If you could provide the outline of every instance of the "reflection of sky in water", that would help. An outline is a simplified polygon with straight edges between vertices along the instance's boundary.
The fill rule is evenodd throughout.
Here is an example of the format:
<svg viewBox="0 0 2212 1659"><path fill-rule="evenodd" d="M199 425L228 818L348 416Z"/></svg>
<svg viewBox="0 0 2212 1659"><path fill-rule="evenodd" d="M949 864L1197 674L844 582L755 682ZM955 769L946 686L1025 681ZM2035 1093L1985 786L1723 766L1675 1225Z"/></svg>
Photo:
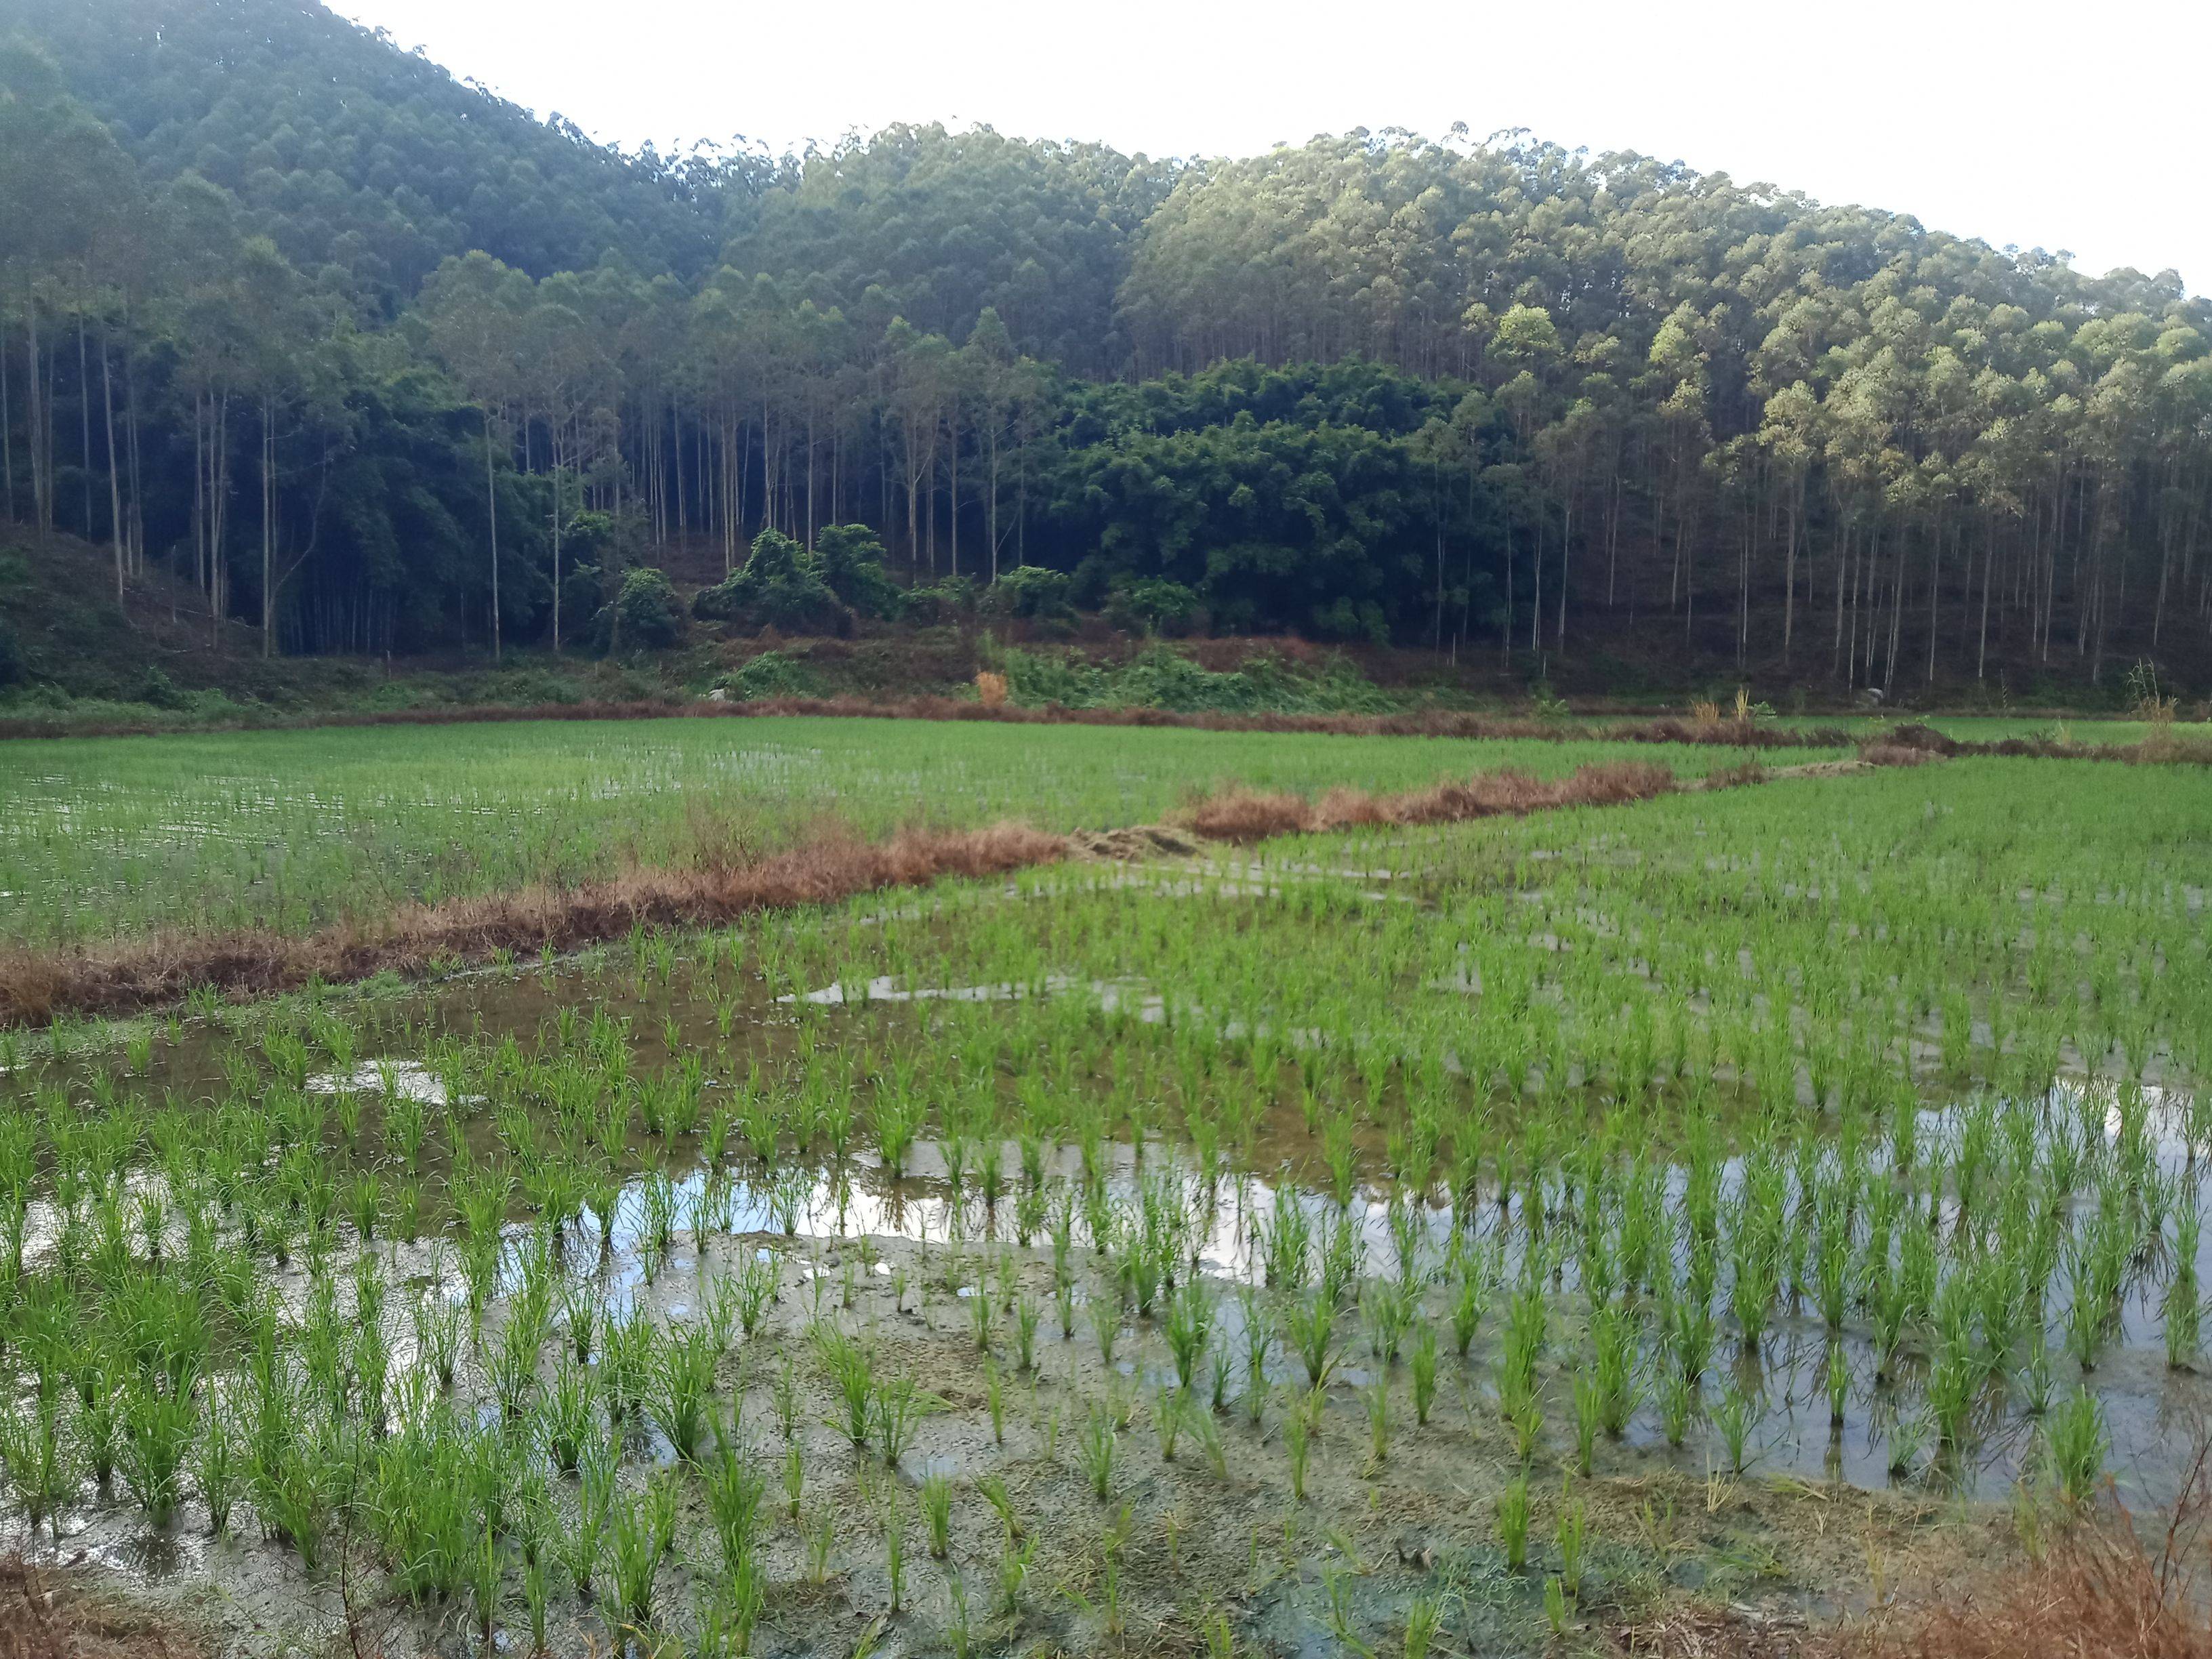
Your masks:
<svg viewBox="0 0 2212 1659"><path fill-rule="evenodd" d="M967 1196L955 1201L943 1145L925 1139L910 1148L905 1176L893 1180L872 1155L856 1155L840 1174L796 1161L770 1173L733 1165L710 1188L703 1169L670 1171L676 1238L651 1285L645 1280L646 1182L634 1179L619 1190L610 1260L599 1263L597 1218L586 1217L564 1251L568 1271L590 1272L600 1304L617 1317L635 1305L659 1321L702 1318L706 1276L732 1276L745 1250L787 1251L801 1276L838 1277L805 1258L827 1242L869 1237L945 1247L1015 1243L1021 1170L1014 1146L1000 1146L1003 1197L988 1206L976 1190L975 1148L967 1151ZM1839 1344L1853 1380L1844 1428L1831 1434L1826 1390L1829 1337L1811 1310L1783 1304L1756 1362L1740 1358L1725 1322L1702 1393L1708 1410L1732 1382L1759 1403L1752 1471L1878 1486L1887 1483L1895 1412L1919 1413L1923 1343L1909 1332L1895 1386L1877 1391L1864 1314L1854 1309ZM1267 1175L1202 1175L1186 1152L1160 1142L1139 1152L1125 1142L1097 1146L1108 1196L1127 1213L1165 1194L1193 1220L1189 1237L1200 1270L1224 1292L1260 1283L1265 1234L1287 1206L1305 1212L1316 1255L1339 1213L1329 1196ZM2130 1282L2115 1340L2087 1382L2105 1406L2113 1443L2108 1466L2130 1502L2142 1510L2167 1502L2209 1393L2198 1377L2166 1368L2159 1310L2164 1267ZM451 1245L380 1243L389 1266L386 1322L395 1414L406 1410L402 1380L419 1358L410 1308L416 1291L457 1302L464 1288ZM1346 1211L1367 1276L1395 1277L1401 1226L1419 1240L1425 1272L1442 1267L1454 1223L1446 1206L1394 1202L1385 1188L1362 1186ZM2034 1421L1993 1386L1983 1405L1969 1487L1997 1497L2035 1456ZM1559 1304L1547 1386L1547 1443L1571 1443L1573 1414L1567 1397L1582 1341L1572 1252L1558 1267ZM2185 1136L2189 1097L2145 1088L2143 1127L2160 1175L2199 1197L2205 1170L2191 1164ZM386 1056L311 1080L311 1086L442 1103L445 1083L423 1062ZM1680 1452L1665 1447L1658 1410L1648 1390L1624 1437L1635 1457L1670 1461L1697 1474L1725 1457L1717 1429L1697 1423ZM1525 1239L1518 1188L1502 1211L1493 1188L1474 1211L1476 1235L1512 1282ZM2097 1127L2116 1145L2126 1124L2118 1097L2069 1083L2053 1093L2052 1114L2067 1125ZM1090 997L1157 1018L1161 1000L1138 985L1042 978L1036 990ZM1479 1420L1487 1413L1497 1334L1508 1291L1494 1295L1468 1370ZM1029 994L1014 984L919 991L884 977L866 984L872 1000L982 1000ZM2067 1310L2063 1271L2045 1306L2057 1399L2072 1389L2078 1371L2058 1348ZM1358 1316L1340 1322L1339 1385L1356 1384L1375 1374ZM1231 1356L1241 1389L1243 1349L1238 1297L1216 1297L1215 1343ZM35 1264L52 1252L58 1221L52 1201L37 1200L26 1217L26 1258ZM1920 1144L1957 1146L1966 1114L1955 1107L1918 1114ZM138 1544L101 1537L92 1555L130 1571L161 1571ZM1153 1382L1164 1362L1156 1337L1116 1354L1126 1373ZM1048 1179L1081 1183L1081 1150L1061 1145L1045 1152ZM298 1261L275 1278L292 1318L305 1310L305 1273ZM1269 1368L1274 1381L1302 1385L1303 1368L1279 1340ZM511 1223L505 1289L513 1289L531 1228ZM1675 1166L1663 1178L1669 1221L1678 1223L1685 1175ZM1723 1209L1741 1189L1743 1168L1729 1158L1720 1171ZM1431 1286L1425 1313L1451 1346L1443 1291ZM159 1176L141 1170L127 1178L126 1193L160 1197ZM1048 1224L1038 1222L1028 1260L1049 1259ZM2212 1283L2212 1241L2199 1242L2199 1274ZM1716 1308L1725 1310L1729 1281L1724 1249ZM691 1229L703 1219L712 1235L702 1253ZM1958 1221L1954 1200L1939 1212L1947 1230ZM1090 1340L1086 1316L1078 1314L1076 1341ZM2077 1225L2096 1200L2076 1196ZM1078 1204L1076 1240L1085 1242L1084 1206ZM168 1236L181 1243L181 1221L171 1215ZM488 1337L505 1318L495 1302Z"/></svg>
<svg viewBox="0 0 2212 1659"><path fill-rule="evenodd" d="M402 1059L380 1059L362 1061L347 1075L331 1073L312 1075L305 1081L308 1091L333 1096L349 1092L375 1097L407 1098L431 1106L445 1106L447 1097L445 1079L422 1062Z"/></svg>
<svg viewBox="0 0 2212 1659"><path fill-rule="evenodd" d="M1875 1389L1874 1351L1862 1311L1855 1310L1839 1340L1851 1377L1845 1425L1832 1436L1826 1390L1829 1334L1808 1306L1785 1298L1755 1359L1741 1355L1724 1320L1703 1393L1708 1411L1733 1384L1761 1407L1750 1442L1753 1470L1877 1486L1887 1483L1892 1420L1919 1413L1923 1342L1909 1329L1890 1386ZM924 1141L910 1150L906 1178L893 1182L871 1158L860 1158L842 1181L811 1170L787 1170L780 1182L728 1176L729 1214L736 1230L811 1241L866 1235L928 1243L1013 1243L1017 1168L1006 1149L1007 1195L994 1208L973 1195L956 1206L945 1184L942 1147ZM2086 1383L2105 1406L2112 1443L2108 1468L2131 1503L2154 1504L2171 1500L2179 1461L2212 1395L2196 1375L2167 1369L2159 1310L2164 1278L2143 1273L2130 1285L2115 1338ZM1164 1146L1149 1146L1141 1164L1131 1146L1109 1146L1105 1187L1117 1205L1140 1206L1147 1183L1166 1183L1198 1222L1194 1239L1200 1270L1225 1288L1261 1283L1263 1242L1279 1209L1294 1204L1307 1212L1316 1254L1336 1222L1335 1202L1323 1194L1254 1176L1206 1177ZM1413 1223L1425 1273L1442 1267L1451 1239L1451 1211L1437 1202L1396 1206L1382 1191L1362 1188L1346 1212L1358 1233L1364 1275L1388 1279L1398 1274L1397 1219ZM1978 1409L1971 1489L1994 1497L2034 1465L2035 1421L1992 1382ZM2147 1089L2148 1120L2161 1173L2201 1188L2203 1170L2191 1168L2182 1120L2186 1098ZM1521 1266L1522 1194L1514 1194L1503 1226L1494 1192L1476 1209L1478 1238L1497 1250L1508 1287ZM2044 1329L2053 1351L2054 1401L2065 1397L2080 1373L2060 1349L2069 1303L2064 1273L2047 1291ZM1660 1415L1649 1389L1624 1437L1629 1445L1667 1455ZM632 1260L645 1223L641 1192L633 1184L617 1208L617 1252ZM1582 1320L1570 1304L1556 1321L1553 1358L1572 1371ZM1346 1382L1360 1381L1366 1351L1357 1316L1346 1316L1340 1333ZM1956 1141L1961 1113L1934 1109L1920 1114L1921 1145ZM1694 1425L1680 1456L1698 1468L1722 1455L1717 1430ZM1476 1342L1474 1376L1487 1386L1490 1346L1508 1290L1499 1290ZM1063 1146L1048 1155L1047 1177L1080 1181L1080 1151ZM1571 1436L1565 1376L1547 1411L1553 1437ZM1224 1295L1215 1310L1217 1340L1237 1341L1237 1302ZM696 1170L678 1181L679 1216L687 1216L705 1177ZM1557 1286L1572 1304L1579 1277L1572 1252L1558 1266ZM1741 1189L1742 1165L1732 1158L1722 1166L1723 1206ZM2053 1109L2075 1121L2080 1090L2069 1085L2054 1095ZM1665 1185L1671 1221L1683 1194L1683 1172L1670 1169ZM2212 1283L2212 1237L2199 1240L2199 1275ZM2123 1122L2116 1105L2106 1115L2106 1135L2117 1141ZM1283 1381L1303 1375L1280 1352L1275 1360ZM1431 1290L1428 1316L1443 1322L1440 1296ZM1723 1268L1716 1306L1724 1312L1729 1277ZM1940 1212L1947 1231L1959 1218L1949 1200ZM2076 1197L2077 1218L2094 1202Z"/></svg>

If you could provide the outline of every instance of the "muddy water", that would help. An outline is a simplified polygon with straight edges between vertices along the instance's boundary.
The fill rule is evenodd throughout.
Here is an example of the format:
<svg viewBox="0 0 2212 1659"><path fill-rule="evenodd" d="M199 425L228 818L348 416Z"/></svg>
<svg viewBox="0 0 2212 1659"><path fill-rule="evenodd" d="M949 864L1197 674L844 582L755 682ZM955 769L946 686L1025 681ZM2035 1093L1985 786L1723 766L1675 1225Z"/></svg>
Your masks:
<svg viewBox="0 0 2212 1659"><path fill-rule="evenodd" d="M1141 1019L1164 1018L1162 994L1135 981L1100 982L1061 975L971 986L915 984L896 978L746 995L732 1010L710 972L686 967L642 995L628 968L590 972L568 965L554 973L485 974L363 1006L362 1052L345 1073L317 1074L310 1086L445 1103L446 1085L426 1049L428 1031L530 1043L560 1012L584 1003L631 1014L638 1072L725 1048L771 1064L797 1054L802 1022L824 1023L824 1038L848 1034L844 1022L927 1022L935 1005L1066 996ZM678 1247L647 1276L646 1183L631 1180L617 1202L610 1254L596 1277L605 1307L696 1318L705 1275L743 1252L775 1251L797 1297L817 1277L842 1296L832 1266L863 1239L926 1275L930 1259L1000 1246L1036 1269L1044 1241L1018 1244L1013 1193L1022 1173L1012 1146L999 1149L1008 1198L990 1206L972 1188L954 1189L944 1146L922 1140L896 1176L865 1152L835 1168L784 1159L772 1173L733 1158L714 1175L698 1166L671 1170L679 1222ZM1264 1119L1249 1172L1201 1171L1181 1146L1109 1144L1100 1170L1107 1193L1127 1206L1167 1188L1200 1223L1197 1269L1224 1290L1261 1282L1259 1240L1279 1209L1304 1209L1317 1238L1346 1221L1357 1230L1364 1274L1394 1279L1400 1269L1398 1218L1413 1217L1425 1267L1443 1263L1454 1227L1450 1210L1425 1198L1408 1202L1380 1182L1380 1133L1369 1126L1357 1139L1363 1182L1344 1211L1311 1181L1316 1150L1296 1113L1279 1107ZM1839 1339L1854 1381L1844 1425L1830 1430L1826 1389L1829 1336L1808 1309L1778 1316L1760 1355L1723 1358L1704 1383L1708 1407L1731 1382L1757 1402L1750 1470L1875 1489L1887 1486L1899 1417L1918 1412L1917 1376L1908 1358L1897 1384L1875 1386L1873 1347L1860 1323ZM2203 1377L2166 1366L2154 1285L2140 1281L2127 1297L2118 1336L2094 1373L2081 1378L2069 1358L2053 1356L2057 1395L2081 1382L2103 1402L2112 1437L2108 1468L2130 1505L2144 1512L2171 1502L2212 1400ZM1984 1401L1976 1442L1961 1466L1932 1470L1923 1450L1905 1480L1999 1498L2033 1463L2035 1420L1995 1387ZM197 1569L208 1547L185 1528L155 1534L113 1507L60 1546L147 1578ZM1702 1475L1726 1462L1719 1432L1700 1420L1680 1448L1668 1447L1648 1400L1601 1462ZM226 1034L195 1024L157 1048L145 1091L191 1100L224 1091ZM1555 1280L1561 1316L1544 1383L1548 1443L1571 1437L1571 1386L1580 1333L1571 1258ZM2154 1097L2151 1121L2159 1168L2171 1180L2201 1187L2207 1170L2191 1161L2178 1104ZM429 1241L387 1248L394 1280L451 1297L458 1281ZM1490 1193L1476 1213L1482 1237L1499 1243L1509 1284L1519 1258L1521 1195ZM1347 1320L1339 1391L1394 1374L1368 1353ZM1485 1403L1499 1315L1492 1311L1467 1370L1478 1419L1496 1410ZM1233 1356L1243 1353L1239 1298L1217 1298L1215 1340ZM1115 1368L1133 1383L1158 1382L1164 1360L1134 1344ZM1056 1146L1045 1157L1048 1177L1079 1182L1087 1173L1081 1149ZM1268 1380L1301 1386L1304 1368L1278 1344ZM1938 1109L1922 1115L1923 1145L1953 1133L1954 1113ZM2066 1315L2063 1285L2053 1285L2045 1330L2055 1349ZM907 1471L915 1479L956 1465L959 1452L938 1449ZM411 1351L412 1330L394 1326L395 1366ZM2212 1238L2199 1246L2200 1282L2212 1283ZM892 1273L887 1258L859 1270L880 1281ZM1741 1174L1731 1162L1723 1170L1724 1199ZM1430 1291L1425 1317L1442 1319L1438 1292ZM490 1145L490 1127L474 1115L464 1121ZM2064 1090L2053 1106L2071 1118L2075 1102ZM33 1250L52 1228L33 1217ZM711 1210L708 1239L691 1226ZM1079 1311L1074 1343L1091 1340ZM1090 1287L1101 1279L1081 1252Z"/></svg>

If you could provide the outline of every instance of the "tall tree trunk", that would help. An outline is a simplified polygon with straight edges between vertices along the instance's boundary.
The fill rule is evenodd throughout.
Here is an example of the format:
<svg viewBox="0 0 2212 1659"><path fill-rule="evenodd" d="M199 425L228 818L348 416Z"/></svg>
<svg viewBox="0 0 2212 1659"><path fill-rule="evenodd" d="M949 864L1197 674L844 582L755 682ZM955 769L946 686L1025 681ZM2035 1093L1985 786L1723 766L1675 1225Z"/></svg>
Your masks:
<svg viewBox="0 0 2212 1659"><path fill-rule="evenodd" d="M34 526L41 544L52 527L51 459L46 441L47 421L40 373L40 356L38 331L38 303L34 294L26 305L27 398L27 437L31 462Z"/></svg>
<svg viewBox="0 0 2212 1659"><path fill-rule="evenodd" d="M492 412L488 404L483 407L489 553L490 629L495 664L501 660L503 638L501 619L495 455L495 439Z"/></svg>
<svg viewBox="0 0 2212 1659"><path fill-rule="evenodd" d="M1790 662L1794 631L1798 528L1802 508L1804 479L1802 469L1793 481L1790 497L1785 562L1785 605L1783 657L1785 668Z"/></svg>
<svg viewBox="0 0 2212 1659"><path fill-rule="evenodd" d="M88 351L87 340L88 326L84 311L80 307L77 318L80 422L80 455L82 536L87 542L94 540L92 483L94 471L90 447Z"/></svg>
<svg viewBox="0 0 2212 1659"><path fill-rule="evenodd" d="M552 465L552 507L551 512L552 584L551 643L553 654L559 656L562 647L562 574L561 568L562 516L562 485L565 437L560 422L551 423L549 434Z"/></svg>
<svg viewBox="0 0 2212 1659"><path fill-rule="evenodd" d="M14 522L15 489L7 348L4 328L0 328L0 519Z"/></svg>
<svg viewBox="0 0 2212 1659"><path fill-rule="evenodd" d="M101 353L105 442L118 611L125 611L125 537L115 442L114 407L110 342L104 328Z"/></svg>
<svg viewBox="0 0 2212 1659"><path fill-rule="evenodd" d="M264 396L262 404L261 485L262 653L265 659L273 654L276 598L274 574L275 441L273 400Z"/></svg>
<svg viewBox="0 0 2212 1659"><path fill-rule="evenodd" d="M126 446L129 482L127 495L129 518L128 540L134 568L143 576L147 560L143 517L143 493L137 398L136 393L135 356L126 344L124 380ZM125 313L126 343L129 332L129 315Z"/></svg>

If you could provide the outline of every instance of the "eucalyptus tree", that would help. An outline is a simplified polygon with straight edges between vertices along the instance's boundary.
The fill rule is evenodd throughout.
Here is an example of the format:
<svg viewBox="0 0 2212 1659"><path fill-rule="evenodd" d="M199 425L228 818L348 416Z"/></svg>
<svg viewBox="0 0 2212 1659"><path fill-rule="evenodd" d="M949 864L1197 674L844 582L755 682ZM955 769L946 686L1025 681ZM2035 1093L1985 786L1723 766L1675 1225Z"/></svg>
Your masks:
<svg viewBox="0 0 2212 1659"><path fill-rule="evenodd" d="M489 625L495 661L501 656L503 637L500 577L497 465L509 412L520 400L526 383L524 319L533 298L530 279L479 251L444 263L426 283L418 305L433 349L477 410L482 423L489 588Z"/></svg>

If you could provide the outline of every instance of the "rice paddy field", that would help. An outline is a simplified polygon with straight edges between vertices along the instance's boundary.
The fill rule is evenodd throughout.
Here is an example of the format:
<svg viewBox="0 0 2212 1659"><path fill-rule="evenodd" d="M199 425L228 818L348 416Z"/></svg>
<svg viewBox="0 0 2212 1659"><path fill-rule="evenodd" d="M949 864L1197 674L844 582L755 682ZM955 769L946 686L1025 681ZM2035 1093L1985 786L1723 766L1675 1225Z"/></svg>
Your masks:
<svg viewBox="0 0 2212 1659"><path fill-rule="evenodd" d="M2172 720L2156 721L2141 719L2097 717L2070 719L2010 715L1934 715L1925 716L1923 723L1961 742L1991 743L2011 739L2054 738L2092 744L2130 744L2155 735L2195 744L2212 738L2212 721ZM1806 729L1839 729L1857 735L1873 734L1904 718L1920 720L1921 716L1861 716L1784 719L1778 724Z"/></svg>
<svg viewBox="0 0 2212 1659"><path fill-rule="evenodd" d="M1801 1652L2011 1565L2067 1560L2065 1538L2203 1502L2204 1188L2212 1152L2212 769L2071 760L1956 758L1454 824L1385 824L892 890L704 932L648 931L565 957L0 1038L0 1443L6 1522L33 1558L80 1563L229 1652L1374 1655ZM1408 788L1489 765L1559 775L1592 746L798 721L763 731L489 727L11 745L5 789L50 826L5 842L16 939L69 938L217 907L253 869L285 924L341 912L372 868L404 892L458 890L684 846L689 794L790 836L825 808L866 826L1017 815L1053 828L1154 821L1198 787ZM1656 757L1695 772L1740 758L1687 747ZM108 908L44 887L106 883Z"/></svg>
<svg viewBox="0 0 2212 1659"><path fill-rule="evenodd" d="M1688 777L1741 763L1734 750L1593 742L1498 742L1413 738L1364 743L1319 735L800 718L774 720L559 721L9 742L0 751L0 942L50 945L112 939L165 929L305 928L416 901L434 902L543 884L557 886L740 848L784 846L829 817L866 836L915 825L969 827L1016 816L1046 830L1103 829L1158 818L1188 794L1227 781L1258 789L1410 788L1480 767L1553 777L1607 759L1657 760ZM1844 752L1791 750L1792 761Z"/></svg>

